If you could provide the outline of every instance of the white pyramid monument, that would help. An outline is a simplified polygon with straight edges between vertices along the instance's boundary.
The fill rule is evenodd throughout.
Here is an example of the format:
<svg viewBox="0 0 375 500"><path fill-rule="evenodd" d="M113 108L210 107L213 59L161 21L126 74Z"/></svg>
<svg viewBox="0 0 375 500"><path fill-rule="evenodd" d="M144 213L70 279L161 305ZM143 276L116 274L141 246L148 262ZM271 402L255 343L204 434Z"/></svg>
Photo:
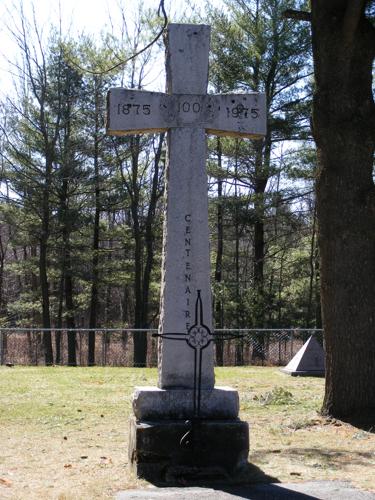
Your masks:
<svg viewBox="0 0 375 500"><path fill-rule="evenodd" d="M312 334L309 338L288 364L288 365L280 370L293 376L325 376L325 356L324 351L320 344Z"/></svg>

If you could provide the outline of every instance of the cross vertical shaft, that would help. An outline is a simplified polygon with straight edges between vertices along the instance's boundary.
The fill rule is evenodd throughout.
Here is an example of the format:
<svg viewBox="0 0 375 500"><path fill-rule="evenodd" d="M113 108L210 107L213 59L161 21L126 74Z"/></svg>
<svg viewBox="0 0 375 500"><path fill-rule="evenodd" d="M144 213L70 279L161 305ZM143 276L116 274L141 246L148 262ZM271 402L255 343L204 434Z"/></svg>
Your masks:
<svg viewBox="0 0 375 500"><path fill-rule="evenodd" d="M163 263L162 273L161 310L159 333L178 332L185 332L193 325L196 291L201 290L206 325L212 329L211 306L210 271L206 160L206 136L204 128L179 127L170 129L168 141L168 155L166 199L166 216L164 224ZM192 109L194 102L189 101L189 95L205 94L207 90L210 27L201 25L180 25L170 24L168 30L167 53L167 90L169 94L186 94L186 102L181 102L179 106L186 106L183 111ZM164 388L193 388L194 380L192 376L194 364L189 347L185 342L166 342L161 339L159 347L159 387ZM213 350L211 345L205 350L202 374L202 388L210 388L214 387Z"/></svg>

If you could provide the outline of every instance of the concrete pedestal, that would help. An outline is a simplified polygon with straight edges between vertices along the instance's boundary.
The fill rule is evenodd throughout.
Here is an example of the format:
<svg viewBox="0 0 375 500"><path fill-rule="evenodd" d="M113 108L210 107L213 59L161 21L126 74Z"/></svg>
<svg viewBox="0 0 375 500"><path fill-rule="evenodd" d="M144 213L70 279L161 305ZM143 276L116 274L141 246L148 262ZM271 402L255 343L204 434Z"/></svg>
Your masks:
<svg viewBox="0 0 375 500"><path fill-rule="evenodd" d="M229 477L246 465L249 451L249 431L248 424L238 419L224 420L201 420L194 425L192 438L188 446L181 446L181 439L191 428L191 421L176 420L138 421L132 417L130 424L129 458L133 471L140 477L153 482L174 482L179 479L223 480Z"/></svg>
<svg viewBox="0 0 375 500"><path fill-rule="evenodd" d="M189 389L162 389L155 387L137 387L133 397L133 407L134 415L130 422L130 432L129 455L131 466L138 477L157 482L174 482L182 477L189 479L225 479L246 464L249 450L249 432L248 423L238 420L239 400L237 391L229 387L216 387L210 390L202 390L201 397L200 419L192 421L193 409L193 391ZM181 440L190 431L189 439Z"/></svg>
<svg viewBox="0 0 375 500"><path fill-rule="evenodd" d="M132 404L134 414L137 419L142 421L153 420L185 420L190 419L193 414L193 389L161 389L157 387L142 386L140 387L135 387ZM237 419L239 411L239 399L238 392L232 388L223 386L217 386L211 389L201 391L201 397L200 416L204 419Z"/></svg>

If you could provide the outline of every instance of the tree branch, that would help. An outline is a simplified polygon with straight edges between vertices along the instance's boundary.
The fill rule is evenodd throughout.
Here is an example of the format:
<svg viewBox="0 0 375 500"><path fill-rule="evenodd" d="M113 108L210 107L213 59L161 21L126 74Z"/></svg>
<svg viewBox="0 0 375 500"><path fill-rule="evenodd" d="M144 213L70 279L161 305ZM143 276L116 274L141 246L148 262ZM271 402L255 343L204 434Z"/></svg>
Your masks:
<svg viewBox="0 0 375 500"><path fill-rule="evenodd" d="M283 17L289 19L298 20L307 22L311 22L311 13L306 11L299 11L292 9L286 9L283 13Z"/></svg>
<svg viewBox="0 0 375 500"><path fill-rule="evenodd" d="M164 33L169 21L165 10L164 3L165 0L160 0L158 11L159 16L161 11L163 18L163 25L160 30L157 34L152 41L132 55L128 58L117 63L103 70L99 71L94 71L87 68L82 67L71 59L67 53L66 57L70 64L71 64L84 73L100 76L106 74L124 66L128 62L132 61L140 55L152 47Z"/></svg>

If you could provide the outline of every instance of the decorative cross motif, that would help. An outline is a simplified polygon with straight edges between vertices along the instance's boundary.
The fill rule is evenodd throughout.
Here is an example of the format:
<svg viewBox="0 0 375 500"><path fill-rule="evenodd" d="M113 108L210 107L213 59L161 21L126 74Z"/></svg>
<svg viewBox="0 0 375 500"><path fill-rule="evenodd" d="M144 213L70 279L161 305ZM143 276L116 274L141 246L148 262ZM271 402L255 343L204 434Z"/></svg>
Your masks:
<svg viewBox="0 0 375 500"><path fill-rule="evenodd" d="M154 334L151 336L161 338L167 340L173 340L186 342L189 347L194 350L194 368L193 399L193 414L191 419L186 422L190 428L182 437L180 441L180 446L195 446L197 431L201 417L200 411L201 409L201 395L202 389L201 385L202 377L202 351L208 347L213 342L217 340L226 340L243 337L239 335L220 333L212 333L208 327L204 324L203 315L203 306L201 296L201 290L197 290L197 297L195 305L195 319L194 323L186 333L180 332L174 332L159 334Z"/></svg>
<svg viewBox="0 0 375 500"><path fill-rule="evenodd" d="M188 331L183 333L179 332L157 334L153 334L154 337L159 337L163 339L182 341L186 342L188 346L194 350L194 368L193 401L193 418L200 418L201 388L202 364L202 350L208 347L208 346L213 340L213 335L207 326L203 322L203 309L201 295L201 291L198 289L195 310L195 321Z"/></svg>
<svg viewBox="0 0 375 500"><path fill-rule="evenodd" d="M193 401L193 419L200 419L201 399L202 355L202 351L208 347L210 343L219 340L226 340L243 337L240 335L221 333L212 333L208 327L204 324L203 315L203 305L201 297L201 290L197 290L197 297L195 305L195 319L194 323L187 332L173 332L158 334L154 334L151 336L169 340L173 340L186 342L188 346L194 350L194 366Z"/></svg>

